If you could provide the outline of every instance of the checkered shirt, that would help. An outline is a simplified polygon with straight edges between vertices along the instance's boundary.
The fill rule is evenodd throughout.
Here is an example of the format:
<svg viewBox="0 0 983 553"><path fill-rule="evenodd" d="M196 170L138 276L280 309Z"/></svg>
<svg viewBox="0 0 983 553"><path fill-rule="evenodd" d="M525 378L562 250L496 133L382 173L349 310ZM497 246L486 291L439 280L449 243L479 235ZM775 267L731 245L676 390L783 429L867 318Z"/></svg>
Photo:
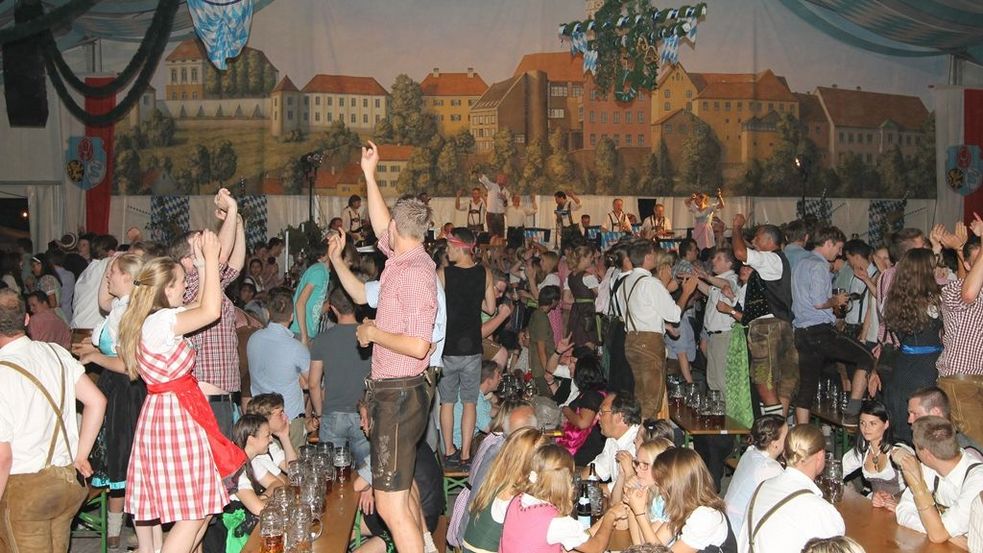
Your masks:
<svg viewBox="0 0 983 553"><path fill-rule="evenodd" d="M975 375L983 375L983 298L978 298L971 304L964 303L961 297L962 279L947 283L942 289L941 300L941 309L944 327L943 342L943 351L937 361L937 368L940 378L958 374Z"/></svg>
<svg viewBox="0 0 983 553"><path fill-rule="evenodd" d="M239 368L238 343L235 324L235 308L230 299L223 292L221 306L221 316L218 321L192 334L187 335L188 340L197 353L197 362L194 370L195 376L199 381L209 383L229 393L240 391L241 386ZM197 296L200 284L200 278L197 270L187 273L186 280L187 286L184 297L185 304L193 302ZM237 278L240 272L224 264L220 264L220 279L222 291Z"/></svg>
<svg viewBox="0 0 983 553"><path fill-rule="evenodd" d="M391 333L416 337L431 342L437 309L437 295L434 263L421 245L409 251L396 255L390 246L386 233L378 241L378 248L388 257L380 279L380 294L375 323L380 330ZM376 344L373 348L371 375L372 379L417 376L429 366L429 358L418 359L400 354Z"/></svg>

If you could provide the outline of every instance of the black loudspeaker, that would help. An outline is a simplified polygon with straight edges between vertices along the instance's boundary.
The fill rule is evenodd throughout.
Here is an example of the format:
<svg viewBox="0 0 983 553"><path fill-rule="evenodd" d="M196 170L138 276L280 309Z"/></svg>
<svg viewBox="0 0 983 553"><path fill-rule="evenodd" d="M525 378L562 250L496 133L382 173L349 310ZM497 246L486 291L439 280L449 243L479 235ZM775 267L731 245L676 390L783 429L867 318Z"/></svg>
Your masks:
<svg viewBox="0 0 983 553"><path fill-rule="evenodd" d="M5 43L2 48L3 60L4 91L7 109L8 120L11 127L45 127L48 116L48 108L46 92L46 78L44 60L41 44L43 34L38 34L16 41ZM22 23L43 15L43 9L40 3L21 3L14 9L15 23Z"/></svg>

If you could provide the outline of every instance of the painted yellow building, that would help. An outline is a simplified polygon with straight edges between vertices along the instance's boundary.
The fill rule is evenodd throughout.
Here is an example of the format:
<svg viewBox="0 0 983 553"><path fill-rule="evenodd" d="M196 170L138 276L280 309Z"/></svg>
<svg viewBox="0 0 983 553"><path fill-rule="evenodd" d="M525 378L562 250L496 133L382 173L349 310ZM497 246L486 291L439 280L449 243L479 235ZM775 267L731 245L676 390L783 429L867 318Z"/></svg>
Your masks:
<svg viewBox="0 0 983 553"><path fill-rule="evenodd" d="M473 68L469 67L466 73L453 73L441 72L436 66L431 73L421 82L425 107L437 116L439 130L445 137L470 128L470 108L487 91L488 86Z"/></svg>
<svg viewBox="0 0 983 553"><path fill-rule="evenodd" d="M678 109L688 111L709 125L720 144L725 172L736 165L741 165L770 154L774 144L760 135L769 124L762 122L771 114L791 113L798 118L799 102L789 88L786 79L767 70L756 73L688 73L681 64L676 64L662 77L652 99L652 115L653 127ZM658 151L658 141L652 140L653 151Z"/></svg>

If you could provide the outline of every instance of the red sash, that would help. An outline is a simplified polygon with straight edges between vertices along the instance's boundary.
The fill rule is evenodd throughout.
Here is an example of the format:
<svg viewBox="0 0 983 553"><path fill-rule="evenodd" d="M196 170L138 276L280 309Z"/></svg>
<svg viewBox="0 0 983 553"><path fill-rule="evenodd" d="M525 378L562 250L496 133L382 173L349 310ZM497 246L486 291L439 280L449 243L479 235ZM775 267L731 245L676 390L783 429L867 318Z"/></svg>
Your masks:
<svg viewBox="0 0 983 553"><path fill-rule="evenodd" d="M206 433L215 463L220 475L224 479L236 473L247 461L245 453L221 433L216 419L204 395L198 386L198 382L191 373L178 379L163 384L153 384L147 383L148 394L174 393L181 407Z"/></svg>

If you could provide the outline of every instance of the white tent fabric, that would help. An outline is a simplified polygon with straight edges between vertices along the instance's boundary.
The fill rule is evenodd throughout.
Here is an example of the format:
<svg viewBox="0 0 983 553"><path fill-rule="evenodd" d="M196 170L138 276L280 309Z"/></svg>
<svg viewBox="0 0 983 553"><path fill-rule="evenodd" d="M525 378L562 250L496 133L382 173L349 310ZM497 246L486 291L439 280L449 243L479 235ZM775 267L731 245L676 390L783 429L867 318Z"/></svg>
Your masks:
<svg viewBox="0 0 983 553"><path fill-rule="evenodd" d="M948 225L963 218L963 197L949 188L945 182L946 151L949 146L963 144L964 140L964 111L965 87L941 86L933 90L936 118L936 152L937 200L934 219L940 223Z"/></svg>

